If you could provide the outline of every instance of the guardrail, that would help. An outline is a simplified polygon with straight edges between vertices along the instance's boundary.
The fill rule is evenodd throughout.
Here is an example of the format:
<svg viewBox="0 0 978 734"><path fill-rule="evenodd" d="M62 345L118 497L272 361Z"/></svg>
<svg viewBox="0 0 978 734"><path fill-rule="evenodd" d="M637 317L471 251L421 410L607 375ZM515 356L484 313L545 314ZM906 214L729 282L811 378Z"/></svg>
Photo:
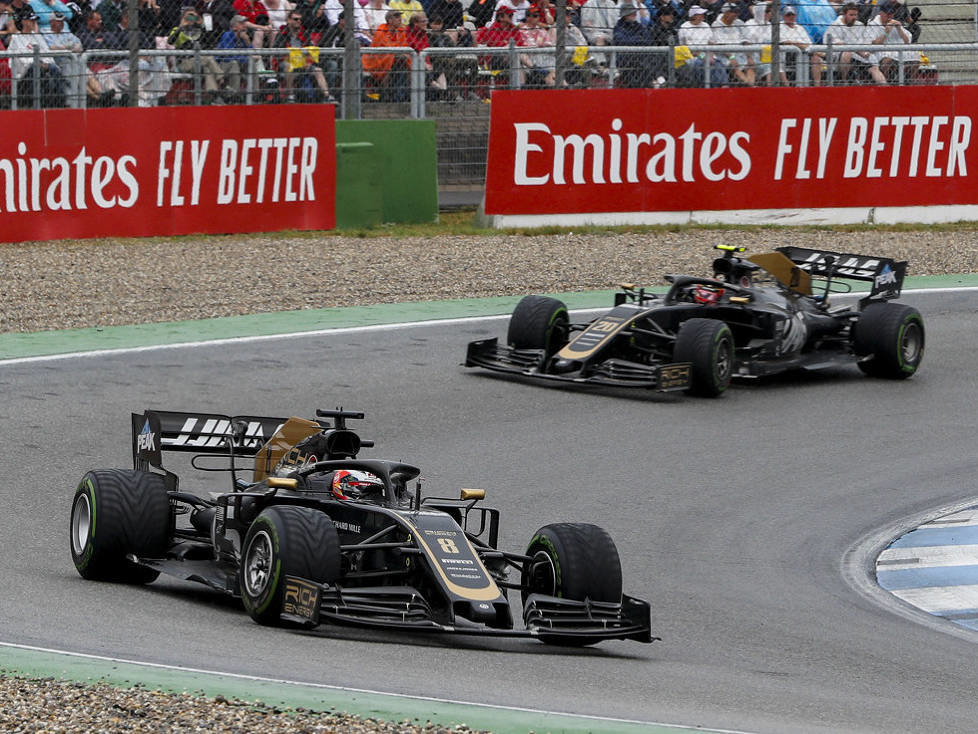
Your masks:
<svg viewBox="0 0 978 734"><path fill-rule="evenodd" d="M364 103L384 101L407 104L400 117L426 118L431 101L487 100L492 89L548 86L539 82L556 68L556 48L511 47L429 48L419 52L407 47L361 48L357 54L359 88L343 89L344 50L328 48L211 50L141 50L138 55L139 100L124 100L129 105L234 103L339 101L352 93L355 105L341 105L337 116L361 118ZM128 51L71 52L53 51L43 54L36 50L31 54L0 53L18 69L17 60L31 62L23 76L11 79L10 108L63 106L82 107L123 100L128 86ZM770 51L770 44L746 44L734 46L687 46L693 60L677 67L674 47L624 46L587 47L578 64L564 63L574 77L569 87L611 87L621 84L623 73L654 62L663 73L633 87L717 86L718 69L725 67L730 55L748 55L756 67ZM812 85L811 59L822 59L825 84L835 85L849 83L838 76L840 52L885 54L895 58L893 83L921 83L920 68L929 70L927 82L934 83L939 68L947 81L962 82L978 80L978 43L891 45L835 45L829 35L826 43L807 47L781 46L781 65L793 70L787 83L792 86ZM364 70L365 57L390 57L396 60L388 71ZM59 68L61 81L53 78L43 61L50 56ZM941 62L937 68L930 62L933 57ZM695 74L689 74L691 64L697 67ZM64 89L51 91L61 82Z"/></svg>

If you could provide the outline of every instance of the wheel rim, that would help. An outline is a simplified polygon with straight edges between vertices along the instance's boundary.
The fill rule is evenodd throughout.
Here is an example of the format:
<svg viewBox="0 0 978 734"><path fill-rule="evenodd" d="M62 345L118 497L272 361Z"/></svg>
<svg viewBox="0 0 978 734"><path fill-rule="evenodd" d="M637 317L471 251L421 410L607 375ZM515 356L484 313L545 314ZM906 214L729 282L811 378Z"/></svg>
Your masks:
<svg viewBox="0 0 978 734"><path fill-rule="evenodd" d="M83 554L88 544L91 527L92 514L90 501L87 493L80 493L76 499L72 510L71 525L71 534L72 548L75 555L79 556Z"/></svg>
<svg viewBox="0 0 978 734"><path fill-rule="evenodd" d="M544 551L537 551L531 560L528 584L530 593L540 593L551 596L556 596L556 570L552 559L549 554Z"/></svg>
<svg viewBox="0 0 978 734"><path fill-rule="evenodd" d="M256 533L247 549L244 564L244 579L246 590L250 596L257 597L264 591L269 581L270 575L272 552L272 541L267 531L261 530Z"/></svg>
<svg viewBox="0 0 978 734"><path fill-rule="evenodd" d="M723 385L727 383L731 378L733 363L733 351L730 339L725 337L718 345L718 351L716 361L716 371L718 384Z"/></svg>
<svg viewBox="0 0 978 734"><path fill-rule="evenodd" d="M904 330L900 346L902 362L911 365L915 364L919 357L921 349L921 333L917 323L912 323L907 325Z"/></svg>

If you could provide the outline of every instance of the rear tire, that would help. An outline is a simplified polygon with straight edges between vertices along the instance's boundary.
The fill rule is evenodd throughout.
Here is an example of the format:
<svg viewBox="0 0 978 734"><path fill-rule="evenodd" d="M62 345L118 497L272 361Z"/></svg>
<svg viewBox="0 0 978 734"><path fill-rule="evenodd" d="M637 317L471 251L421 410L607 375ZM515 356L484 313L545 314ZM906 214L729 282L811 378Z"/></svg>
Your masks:
<svg viewBox="0 0 978 734"><path fill-rule="evenodd" d="M549 356L560 349L567 341L569 332L569 319L566 305L558 299L536 295L529 295L522 298L515 308L510 320L507 337L508 344L517 349L541 349Z"/></svg>
<svg viewBox="0 0 978 734"><path fill-rule="evenodd" d="M622 584L620 558L613 540L605 530L593 524L577 523L558 523L544 526L535 533L528 546L526 554L531 560L524 563L521 580L523 605L524 609L529 595L535 593L580 601L586 600L620 603L622 599ZM539 635L542 641L549 644L580 646L595 644L591 640L558 635Z"/></svg>
<svg viewBox="0 0 978 734"><path fill-rule="evenodd" d="M269 507L262 511L249 528L244 543L238 577L240 591L245 608L254 621L264 625L279 625L286 575L296 576L321 584L327 584L336 580L341 572L341 554L339 537L335 526L329 517L321 511L295 506L280 505Z"/></svg>
<svg viewBox="0 0 978 734"><path fill-rule="evenodd" d="M158 578L159 572L133 563L125 557L129 554L159 558L165 551L169 533L170 513L168 497L162 477L152 473L130 470L89 471L83 478L74 495L69 528L72 559L79 574L85 579L140 584L148 583Z"/></svg>
<svg viewBox="0 0 978 734"><path fill-rule="evenodd" d="M922 316L916 308L897 303L872 303L863 310L854 328L853 347L857 356L870 355L870 359L858 363L859 367L866 375L888 379L906 379L916 372L923 358L925 342L925 331Z"/></svg>
<svg viewBox="0 0 978 734"><path fill-rule="evenodd" d="M691 384L687 391L689 394L705 397L719 397L729 386L732 379L734 363L734 340L730 328L723 322L715 319L691 318L681 324L675 344L673 358L674 362L688 362L692 364L691 375Z"/></svg>

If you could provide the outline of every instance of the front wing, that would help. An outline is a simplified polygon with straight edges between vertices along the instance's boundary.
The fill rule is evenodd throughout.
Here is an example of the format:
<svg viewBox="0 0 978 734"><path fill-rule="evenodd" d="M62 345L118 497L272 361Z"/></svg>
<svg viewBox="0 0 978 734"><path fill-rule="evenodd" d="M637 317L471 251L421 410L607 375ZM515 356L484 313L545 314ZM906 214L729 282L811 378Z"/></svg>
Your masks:
<svg viewBox="0 0 978 734"><path fill-rule="evenodd" d="M497 628L458 618L453 625L437 621L425 599L413 587L370 587L344 588L318 584L295 576L286 576L281 620L313 627L323 622L412 631L503 637L556 637L593 641L629 639L647 643L660 639L651 635L650 606L645 602L625 595L621 604L602 602L576 601L536 594L529 595L524 612L525 629Z"/></svg>
<svg viewBox="0 0 978 734"><path fill-rule="evenodd" d="M542 350L516 349L499 343L496 337L468 343L465 367L479 367L495 371L523 376L570 383L649 388L662 392L686 390L691 386L691 365L686 362L650 365L618 359L609 359L590 365L587 374L576 372L564 374L545 371L546 353Z"/></svg>

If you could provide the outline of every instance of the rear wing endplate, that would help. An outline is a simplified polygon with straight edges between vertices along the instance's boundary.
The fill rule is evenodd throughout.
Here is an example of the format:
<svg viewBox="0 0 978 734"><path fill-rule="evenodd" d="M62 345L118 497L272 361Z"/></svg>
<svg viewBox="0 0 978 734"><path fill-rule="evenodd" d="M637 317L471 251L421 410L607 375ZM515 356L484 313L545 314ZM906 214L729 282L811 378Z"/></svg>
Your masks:
<svg viewBox="0 0 978 734"><path fill-rule="evenodd" d="M868 298L891 299L899 297L906 272L907 262L888 258L810 249L790 246L775 248L800 268L814 276L831 279L841 278L869 282L873 284Z"/></svg>
<svg viewBox="0 0 978 734"><path fill-rule="evenodd" d="M255 416L229 416L217 414L146 410L143 414L132 413L132 443L134 466L143 460L153 467L161 468L163 451L190 452L200 454L229 454L232 449L236 456L254 456L274 433L286 422L286 418Z"/></svg>

